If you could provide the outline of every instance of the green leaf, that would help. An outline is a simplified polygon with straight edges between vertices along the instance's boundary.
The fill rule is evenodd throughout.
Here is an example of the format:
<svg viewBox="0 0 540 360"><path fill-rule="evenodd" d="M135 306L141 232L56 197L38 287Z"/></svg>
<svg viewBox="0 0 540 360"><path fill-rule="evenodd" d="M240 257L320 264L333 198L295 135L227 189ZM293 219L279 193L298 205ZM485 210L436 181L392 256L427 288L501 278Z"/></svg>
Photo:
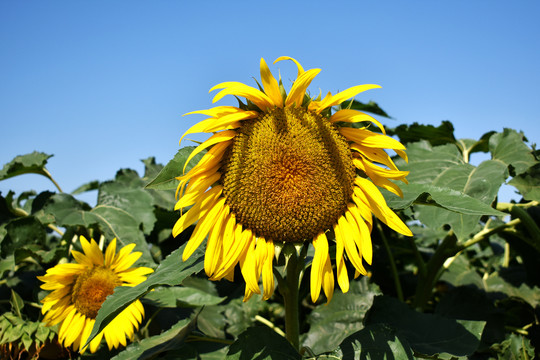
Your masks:
<svg viewBox="0 0 540 360"><path fill-rule="evenodd" d="M399 137L401 143L405 144L421 140L425 140L429 141L431 145L435 146L450 143L455 143L456 140L453 134L454 132L454 128L451 122L447 121L443 121L440 126L436 127L432 125L423 125L416 123L409 125L404 124L397 127L392 131Z"/></svg>
<svg viewBox="0 0 540 360"><path fill-rule="evenodd" d="M470 321L449 319L436 315L420 313L411 309L405 304L393 298L385 296L377 296L374 301L373 305L365 322L367 324L385 324L396 330L397 335L406 339L415 351L425 355L448 354L455 356L466 356L471 354L477 349L485 323L484 321Z"/></svg>
<svg viewBox="0 0 540 360"><path fill-rule="evenodd" d="M526 283L521 284L517 287L506 281L496 273L492 273L485 277L483 284L484 284L484 290L487 292L502 293L509 297L515 297L520 298L527 302L534 308L540 305L540 290L537 286L529 287Z"/></svg>
<svg viewBox="0 0 540 360"><path fill-rule="evenodd" d="M88 182L80 186L71 192L72 195L80 194L85 192L90 191L97 190L99 187L100 183L98 180L95 180Z"/></svg>
<svg viewBox="0 0 540 360"><path fill-rule="evenodd" d="M413 184L403 185L399 184L405 197L400 198L388 192L384 192L387 199L388 206L395 210L405 209L414 204L419 205L427 205L436 206L454 212L467 215L482 215L505 216L506 214L499 211L486 204L480 200L470 196L462 192L446 187L440 187L427 184Z"/></svg>
<svg viewBox="0 0 540 360"><path fill-rule="evenodd" d="M426 141L410 144L408 149L409 163L399 162L400 169L410 171L408 178L410 184L402 187L404 191L404 200L390 200L396 201L400 207L409 204L413 201L426 202L433 201L437 204L443 200L445 209L434 207L418 207L418 219L427 226L436 229L446 224L451 226L459 240L467 239L477 225L481 215L503 215L499 212L489 207L497 195L500 187L508 175L507 165L499 160L488 160L481 163L478 167L465 163L457 147L453 144L431 147ZM433 194L429 191L422 191L422 186L418 185L423 185L427 189L432 189ZM431 194L430 198L425 194Z"/></svg>
<svg viewBox="0 0 540 360"><path fill-rule="evenodd" d="M492 159L500 161L511 168L511 175L514 176L519 175L523 173L532 166L538 163L533 156L532 151L524 142L524 136L511 129L504 129L504 133L498 133L491 136L489 142L489 147L492 154Z"/></svg>
<svg viewBox="0 0 540 360"><path fill-rule="evenodd" d="M302 359L301 355L297 352L287 340L268 327L251 327L237 337L239 338L229 347L228 353L225 359L230 360L253 359L262 360L269 359L267 360L276 359L284 360L291 359Z"/></svg>
<svg viewBox="0 0 540 360"><path fill-rule="evenodd" d="M172 190L177 188L179 181L175 178L184 174L183 169L184 165L191 152L196 148L193 146L186 146L188 147L181 148L174 157L159 173L151 182L146 185L146 189L165 190ZM187 173L201 159L205 152L203 150L192 159L191 159L186 168L185 173Z"/></svg>
<svg viewBox="0 0 540 360"><path fill-rule="evenodd" d="M492 345L493 350L497 351L497 355L499 360L505 360L509 359L513 360L528 359L534 359L535 355L535 349L531 344L530 340L521 335L511 333L506 340L499 344Z"/></svg>
<svg viewBox="0 0 540 360"><path fill-rule="evenodd" d="M22 298L13 290L11 290L11 301L10 301L12 309L16 315L20 318L22 318L22 314L21 312L24 307L24 302Z"/></svg>
<svg viewBox="0 0 540 360"><path fill-rule="evenodd" d="M127 360L136 359L141 360L153 358L159 354L170 351L176 351L183 352L179 349L183 347L185 339L194 328L194 320L184 319L179 321L168 330L158 335L144 339L137 343L133 343L127 346L125 350L120 353L111 359L114 360ZM184 359L185 357L178 356L178 359Z"/></svg>
<svg viewBox="0 0 540 360"><path fill-rule="evenodd" d="M317 354L330 351L336 349L343 339L363 328L362 322L367 311L371 307L374 297L381 293L376 285L368 282L367 278L363 278L359 281L352 281L348 293L344 294L340 292L336 292L329 304L322 304L315 308L309 316L308 321L310 328L301 345L309 347Z"/></svg>
<svg viewBox="0 0 540 360"><path fill-rule="evenodd" d="M347 359L362 360L366 359L379 360L377 359L397 360L414 359L413 353L406 339L397 335L395 330L382 324L369 325L346 338L340 345L341 355L343 359Z"/></svg>
<svg viewBox="0 0 540 360"><path fill-rule="evenodd" d="M196 307L206 305L216 305L223 301L225 298L210 294L198 289L187 287L166 287L162 288L158 288L146 295L145 300L150 300L155 307Z"/></svg>
<svg viewBox="0 0 540 360"><path fill-rule="evenodd" d="M202 270L203 266L202 255L202 251L196 251L187 261L183 262L181 256L185 245L170 254L167 258L163 260L154 273L150 274L144 282L132 287L118 287L112 295L108 296L98 312L94 326L87 342L89 342L117 315L130 304L143 296L152 289L158 286L175 286L181 284L184 279L193 274Z"/></svg>
<svg viewBox="0 0 540 360"><path fill-rule="evenodd" d="M12 220L6 226L7 234L9 238L2 241L2 257L5 257L10 254L14 254L16 250L29 245L34 245L43 244L46 237L46 232L42 224L33 216L28 216ZM17 262L17 258L14 260Z"/></svg>
<svg viewBox="0 0 540 360"><path fill-rule="evenodd" d="M58 225L66 227L71 226L81 226L87 228L97 224L109 242L115 237L121 247L135 242L136 246L135 251L139 251L143 253L141 261L149 263L153 263L153 261L143 234L140 228L140 222L133 217L128 211L113 206L105 205L99 205L92 209L86 204L79 201L69 194L57 194L52 196L44 207L44 211L53 215Z"/></svg>
<svg viewBox="0 0 540 360"><path fill-rule="evenodd" d="M46 171L45 166L49 158L54 156L43 153L35 151L29 154L21 155L16 157L10 162L4 165L0 172L0 180L4 180L19 175L31 173L40 174L50 178L48 171Z"/></svg>
<svg viewBox="0 0 540 360"><path fill-rule="evenodd" d="M99 186L98 201L98 205L105 205L112 206L127 212L142 225L145 234L150 234L156 221L153 209L154 202L153 198L148 191L138 186L139 178L135 172L136 180L136 186L131 186L130 181L126 176L122 176L119 171L117 175L116 180L103 183Z"/></svg>
<svg viewBox="0 0 540 360"><path fill-rule="evenodd" d="M536 164L528 169L520 175L514 177L508 184L513 186L517 188L522 195L525 200L532 201L540 201L540 164Z"/></svg>
<svg viewBox="0 0 540 360"><path fill-rule="evenodd" d="M225 320L228 326L226 331L233 336L237 336L253 325L255 316L267 310L269 306L267 301L259 301L254 298L246 302L244 302L238 298L233 300L226 305L220 305L219 310L223 311L225 316Z"/></svg>
<svg viewBox="0 0 540 360"><path fill-rule="evenodd" d="M347 108L364 112L367 112L391 119L391 118L385 111L380 108L378 104L372 101L370 101L366 104L359 101L353 99L349 102L344 103L342 107L343 108Z"/></svg>

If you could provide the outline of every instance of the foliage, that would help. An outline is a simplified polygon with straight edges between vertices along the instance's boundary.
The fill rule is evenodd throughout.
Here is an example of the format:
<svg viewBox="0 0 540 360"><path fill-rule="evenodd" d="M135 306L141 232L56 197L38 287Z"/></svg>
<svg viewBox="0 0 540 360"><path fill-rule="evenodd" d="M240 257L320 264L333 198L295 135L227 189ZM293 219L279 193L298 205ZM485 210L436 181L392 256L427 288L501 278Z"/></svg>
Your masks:
<svg viewBox="0 0 540 360"><path fill-rule="evenodd" d="M186 263L181 260L183 247L194 227L189 228L177 238L172 238L171 230L179 214L174 212L174 191L186 160L193 147L182 148L166 166L156 164L153 158L144 159L145 171L143 175L128 169L120 169L112 181L90 181L69 194L62 191L45 166L51 155L36 152L17 157L0 169L0 180L32 173L47 176L54 184L50 191L0 194L0 354L3 358L41 358L188 359L452 359L533 359L540 348L540 228L539 162L535 150L528 146L524 135L513 130L487 133L478 140L455 139L450 121L438 125L401 125L389 131L407 145L408 162L396 160L400 169L410 172L407 185L402 184L403 198L385 192L386 201L408 223L414 234L412 239L405 238L376 222L373 229L374 259L368 276L352 280L349 292L343 295L338 289L329 305L322 296L316 304L311 302L308 289L311 257L309 252L300 285L300 307L301 351L297 352L283 336L284 318L283 299L278 291L268 302L256 297L243 303L244 285L238 272L232 281L210 282L203 272L203 251L197 251ZM132 288L120 288L104 302L97 317L92 336L135 299L142 299L147 316L133 342L123 349L110 351L103 345L96 354L79 355L62 348L56 341L58 328L41 326L40 300L46 295L36 277L60 262L70 261L70 250L79 248L78 235L103 241L116 237L120 246L133 242L143 255L137 263L156 269L145 282ZM497 197L502 184L514 186L519 202L501 203ZM376 104L350 103L349 107L387 116ZM97 200L94 206L76 199L78 194L97 189ZM188 165L186 171L198 161L195 157Z"/></svg>

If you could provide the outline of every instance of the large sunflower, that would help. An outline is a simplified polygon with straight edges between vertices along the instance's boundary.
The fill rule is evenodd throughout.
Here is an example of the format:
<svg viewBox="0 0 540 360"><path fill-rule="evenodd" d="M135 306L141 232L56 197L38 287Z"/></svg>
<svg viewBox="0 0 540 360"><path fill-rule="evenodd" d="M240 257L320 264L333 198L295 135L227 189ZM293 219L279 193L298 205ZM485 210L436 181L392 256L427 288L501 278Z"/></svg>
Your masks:
<svg viewBox="0 0 540 360"><path fill-rule="evenodd" d="M400 188L388 179L405 181L408 172L399 171L385 149L391 149L406 160L403 144L386 135L383 126L375 119L360 111L345 109L332 112L332 108L366 90L380 87L376 85L358 85L333 95L329 93L322 99L311 99L305 92L320 69L304 70L296 60L289 57L281 57L274 61L291 60L297 65L298 75L287 95L282 83L274 78L264 60L260 61L261 86L257 89L238 82L223 82L210 90L223 89L214 96L213 103L228 95L246 98L247 104L240 103L239 107L221 106L189 113L211 116L190 128L182 137L195 132L214 133L211 137L198 146L189 156L188 161L205 149L209 150L188 173L179 177L177 210L192 205L179 219L172 230L175 237L192 224L197 223L183 254L184 262L208 235L204 263L205 272L213 280L232 279L237 263L246 282L245 301L260 291L258 283L262 273L263 298L268 299L274 291L273 262L277 243L311 241L315 249L311 273L311 295L313 302L318 299L322 287L329 302L334 292L334 280L327 233L335 240L337 281L343 293L349 290L349 279L344 260L348 259L356 269L355 276L366 273L363 262L372 263L371 227L372 214L397 232L411 237L411 231L387 205L377 185L402 197ZM371 132L367 127L351 127L352 122L374 123L382 133Z"/></svg>
<svg viewBox="0 0 540 360"><path fill-rule="evenodd" d="M113 293L115 286L134 286L144 281L147 275L153 271L151 268L143 267L130 268L143 253L137 252L131 252L136 244L125 245L117 254L116 249L116 239L112 240L104 254L93 239L89 243L84 237L80 236L83 253L76 251L71 252L77 263L71 263L59 264L48 270L44 276L37 276L43 283L40 288L53 291L42 300L42 312L45 316L43 320L48 327L62 322L59 331L59 341L66 347L71 346L76 351L86 343L94 325L97 313L107 296ZM110 351L120 345L127 346L126 337L131 339L138 327L144 315L144 309L140 301L136 300L113 319L89 344L90 352L95 353L104 335ZM87 347L83 347L80 352L86 351Z"/></svg>

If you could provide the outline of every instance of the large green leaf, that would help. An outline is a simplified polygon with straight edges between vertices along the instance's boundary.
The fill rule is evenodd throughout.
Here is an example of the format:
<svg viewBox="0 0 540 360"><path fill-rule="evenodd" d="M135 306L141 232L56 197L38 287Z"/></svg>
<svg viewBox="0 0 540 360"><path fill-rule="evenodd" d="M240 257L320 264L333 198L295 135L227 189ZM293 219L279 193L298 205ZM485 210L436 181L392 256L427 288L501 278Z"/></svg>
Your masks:
<svg viewBox="0 0 540 360"><path fill-rule="evenodd" d="M130 304L143 296L149 291L158 286L175 286L181 284L184 279L193 274L202 270L203 266L202 255L202 251L196 251L187 261L183 262L181 256L185 246L180 247L163 260L154 273L150 274L145 282L133 287L118 287L112 295L108 296L98 312L95 323L88 341L89 342L117 315Z"/></svg>
<svg viewBox="0 0 540 360"><path fill-rule="evenodd" d="M503 215L490 207L508 174L507 165L499 160L488 160L481 163L478 167L465 163L458 148L453 144L431 147L426 141L411 144L408 148L409 163L399 162L400 169L410 171L408 178L410 185L404 187L404 200L398 200L390 199L391 207L394 200L398 206L406 206L414 201L422 203L431 201L442 206L438 207L418 207L418 219L429 227L438 228L446 224L450 225L459 239L466 239L477 225L482 215Z"/></svg>
<svg viewBox="0 0 540 360"><path fill-rule="evenodd" d="M396 210L405 209L414 204L419 205L428 205L442 208L454 212L467 215L483 215L504 216L505 214L495 209L478 199L468 195L460 191L445 187L441 187L428 184L415 184L400 185L404 195L402 199L388 192L384 192L388 204L391 208Z"/></svg>
<svg viewBox="0 0 540 360"><path fill-rule="evenodd" d="M179 181L175 178L184 174L183 169L187 159L191 153L196 148L193 146L188 146L180 149L173 158L159 173L153 180L146 185L146 188L158 190L172 190L177 188ZM187 163L185 173L186 173L197 164L206 151L202 151Z"/></svg>
<svg viewBox="0 0 540 360"><path fill-rule="evenodd" d="M343 339L359 330L363 327L362 322L367 311L371 307L374 296L380 294L380 291L376 285L370 282L365 277L358 281L351 282L349 292L345 294L338 292L335 293L330 303L320 305L309 315L308 320L310 327L309 331L303 340L303 345L311 348L313 352L317 354L330 351L336 349Z"/></svg>
<svg viewBox="0 0 540 360"><path fill-rule="evenodd" d="M432 356L438 354L449 354L455 356L466 356L472 354L478 347L485 322L447 319L437 315L420 313L411 309L405 304L393 298L385 296L376 297L365 321L366 325L371 324L385 324L396 330L397 335L406 339L414 350L419 353Z"/></svg>
<svg viewBox="0 0 540 360"><path fill-rule="evenodd" d="M44 211L51 214L55 217L57 224L64 227L73 226L81 226L88 228L97 224L109 241L116 238L120 245L123 246L133 243L137 244L135 250L143 253L142 262L154 263L153 261L143 234L140 228L140 222L133 217L128 211L109 205L99 205L92 209L87 205L77 200L72 196L68 194L57 194L52 196L44 207Z"/></svg>
<svg viewBox="0 0 540 360"><path fill-rule="evenodd" d="M374 324L367 326L363 329L347 337L340 345L340 350L342 359L367 360L410 360L414 359L413 353L406 339L402 336L398 336L395 330L383 324Z"/></svg>
<svg viewBox="0 0 540 360"><path fill-rule="evenodd" d="M21 155L16 157L10 162L4 165L0 172L0 180L2 180L19 175L31 173L40 174L50 178L48 171L46 171L45 166L49 158L54 156L43 153L35 151L29 154Z"/></svg>
<svg viewBox="0 0 540 360"><path fill-rule="evenodd" d="M206 305L216 305L223 301L226 298L210 294L199 289L188 287L164 287L156 289L145 296L145 300L151 301L154 306L161 307L194 307Z"/></svg>
<svg viewBox="0 0 540 360"><path fill-rule="evenodd" d="M513 186L517 188L522 195L525 200L532 201L540 201L540 164L536 164L523 173L514 177L508 184Z"/></svg>
<svg viewBox="0 0 540 360"><path fill-rule="evenodd" d="M410 125L403 124L396 127L393 131L399 138L402 143L405 144L422 140L428 140L433 146L456 142L453 132L454 132L454 128L451 122L447 121L443 121L440 126L436 127L432 125L423 125L416 123L416 122Z"/></svg>
<svg viewBox="0 0 540 360"><path fill-rule="evenodd" d="M150 193L142 187L142 182L135 171L128 170L123 170L117 174L115 181L111 181L103 183L99 186L98 201L98 205L109 205L126 211L143 225L143 232L148 235L153 229L156 218L153 210L154 200Z"/></svg>
<svg viewBox="0 0 540 360"><path fill-rule="evenodd" d="M492 159L499 161L512 168L511 176L519 175L523 173L532 166L538 163L534 158L532 151L524 142L524 136L511 129L504 129L504 133L498 133L491 136L489 142L489 148L492 155Z"/></svg>
<svg viewBox="0 0 540 360"><path fill-rule="evenodd" d="M295 359L302 359L301 355L297 352L287 340L268 327L252 327L243 332L233 344L229 347L229 351L225 359L230 360L237 360L250 359L265 360L278 359L282 360Z"/></svg>
<svg viewBox="0 0 540 360"><path fill-rule="evenodd" d="M184 352L180 349L183 347L185 338L194 329L195 320L184 319L179 321L168 330L158 335L147 338L139 342L128 345L126 349L110 360L129 360L136 359L141 360L154 358L159 354L170 351L176 351L178 359L182 359L197 358L195 357L180 356L178 353Z"/></svg>

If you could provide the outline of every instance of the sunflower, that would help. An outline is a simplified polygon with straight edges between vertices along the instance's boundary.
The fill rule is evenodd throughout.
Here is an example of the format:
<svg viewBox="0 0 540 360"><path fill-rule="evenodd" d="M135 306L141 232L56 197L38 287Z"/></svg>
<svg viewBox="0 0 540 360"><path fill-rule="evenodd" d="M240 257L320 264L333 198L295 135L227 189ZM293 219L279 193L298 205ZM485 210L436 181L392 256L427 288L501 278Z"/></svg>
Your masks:
<svg viewBox="0 0 540 360"><path fill-rule="evenodd" d="M89 243L84 237L80 236L83 253L76 251L71 252L77 263L71 263L59 264L48 270L44 276L37 276L43 283L40 288L53 291L42 300L43 305L42 312L45 316L43 320L48 327L61 323L58 335L60 343L67 347L71 346L75 351L84 345L87 341L95 322L98 311L108 295L112 294L116 286L134 286L144 281L147 274L153 272L152 268L142 267L130 268L141 257L141 252L131 252L136 244L125 245L117 254L116 249L116 239L112 240L104 254L93 239ZM144 315L144 309L140 301L136 300L113 319L89 344L90 352L95 353L104 335L110 351L120 345L127 346L126 337L131 339L141 322ZM87 347L83 347L80 352L86 351Z"/></svg>
<svg viewBox="0 0 540 360"><path fill-rule="evenodd" d="M329 93L323 98L312 99L305 92L320 69L305 70L294 58L280 57L274 63L284 60L292 60L298 68L298 74L287 95L282 83L272 75L264 59L260 61L261 86L257 89L238 82L224 82L213 87L210 91L221 89L214 97L213 103L228 95L246 98L245 104L239 100L239 107L219 106L186 114L203 114L210 117L189 128L180 140L190 133L203 132L214 134L193 150L186 163L203 150L208 150L191 170L178 178L176 211L191 206L174 225L172 235L176 236L192 224L196 225L183 253L184 261L207 239L204 263L205 272L211 280L233 279L234 269L238 263L246 283L244 302L256 293L260 295L259 280L262 274L263 299L268 299L274 292L273 260L276 246L289 242L297 243L312 242L315 249L310 280L311 299L315 302L323 289L328 301L333 297L334 276L329 249L329 241L336 240L335 264L338 284L343 292L349 291L349 277L345 263L346 258L355 267L355 276L366 273L363 262L372 263L372 247L370 235L373 223L372 214L399 233L412 237L410 230L388 206L378 186L402 197L401 189L392 180L406 181L407 172L399 171L385 149L390 149L406 160L405 148L400 142L386 135L384 127L375 119L362 112L345 108L332 113L332 108L366 90L381 87L377 85L358 85L333 95ZM364 121L380 128L380 133L370 131L368 127L350 126Z"/></svg>

